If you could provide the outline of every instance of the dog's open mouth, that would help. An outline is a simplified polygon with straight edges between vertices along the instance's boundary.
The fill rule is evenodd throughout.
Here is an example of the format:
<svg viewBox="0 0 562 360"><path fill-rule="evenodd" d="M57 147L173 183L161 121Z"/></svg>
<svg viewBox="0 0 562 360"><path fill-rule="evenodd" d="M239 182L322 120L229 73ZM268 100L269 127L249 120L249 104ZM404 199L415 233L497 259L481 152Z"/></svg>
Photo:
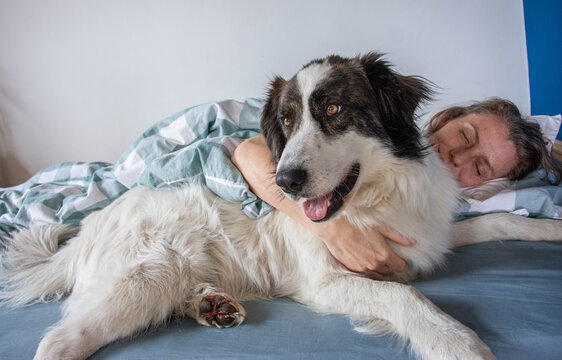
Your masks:
<svg viewBox="0 0 562 360"><path fill-rule="evenodd" d="M343 198L350 193L356 183L360 170L359 164L355 164L350 168L337 187L329 193L321 197L306 200L303 204L305 215L315 222L319 222L327 220L339 210L344 204Z"/></svg>

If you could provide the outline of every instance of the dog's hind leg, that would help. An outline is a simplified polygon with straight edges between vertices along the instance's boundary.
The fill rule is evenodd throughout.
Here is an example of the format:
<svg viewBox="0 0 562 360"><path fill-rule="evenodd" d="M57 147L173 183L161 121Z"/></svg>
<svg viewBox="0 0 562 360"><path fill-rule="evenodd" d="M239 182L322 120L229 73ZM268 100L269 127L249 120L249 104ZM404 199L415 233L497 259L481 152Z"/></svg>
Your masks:
<svg viewBox="0 0 562 360"><path fill-rule="evenodd" d="M177 296L173 296L168 288L177 288L176 284L156 284L146 280L141 280L137 274L133 274L122 280L96 279L95 284L90 278L87 287L76 287L65 304L64 315L63 319L48 330L39 345L35 359L84 359L91 355L101 347L120 338L129 336L150 326L159 324L169 318L175 308L179 306L180 301ZM109 281L113 282L112 286L106 285Z"/></svg>
<svg viewBox="0 0 562 360"><path fill-rule="evenodd" d="M494 357L490 350L478 337L474 332L439 309L413 287L399 283L376 281L349 274L335 274L326 276L315 284L305 287L299 296L295 296L295 300L308 304L324 312L346 314L359 323L357 330L372 333L384 333L397 335L409 341L413 351L425 359L493 359Z"/></svg>
<svg viewBox="0 0 562 360"><path fill-rule="evenodd" d="M524 216L508 213L494 213L480 216L469 219L456 222L453 225L453 230L451 236L454 246L457 247L492 241L519 240L524 241L562 241L562 221L553 219L545 219L529 218Z"/></svg>

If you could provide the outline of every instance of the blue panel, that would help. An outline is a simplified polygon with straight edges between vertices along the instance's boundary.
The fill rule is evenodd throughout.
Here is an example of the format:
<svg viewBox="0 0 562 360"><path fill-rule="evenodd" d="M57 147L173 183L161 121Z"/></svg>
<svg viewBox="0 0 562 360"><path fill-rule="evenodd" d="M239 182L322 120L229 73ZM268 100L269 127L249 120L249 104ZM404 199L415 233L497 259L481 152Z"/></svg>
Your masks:
<svg viewBox="0 0 562 360"><path fill-rule="evenodd" d="M561 67L562 51L562 28L560 24L562 13L562 0L524 0L525 27L526 31L531 101L531 110L533 115L554 115L562 113L561 98L562 71ZM557 138L562 140L562 131Z"/></svg>

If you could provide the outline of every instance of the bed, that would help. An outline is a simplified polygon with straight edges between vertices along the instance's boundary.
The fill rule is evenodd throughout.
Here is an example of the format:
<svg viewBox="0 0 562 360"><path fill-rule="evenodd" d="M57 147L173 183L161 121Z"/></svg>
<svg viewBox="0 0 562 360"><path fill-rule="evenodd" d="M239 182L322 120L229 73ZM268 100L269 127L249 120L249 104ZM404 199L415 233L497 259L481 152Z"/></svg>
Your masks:
<svg viewBox="0 0 562 360"><path fill-rule="evenodd" d="M0 239L5 240L10 232L23 227L59 223L78 224L85 215L103 207L132 187L140 184L158 189L179 186L186 182L200 181L222 197L239 202L244 213L250 217L266 216L272 208L253 195L229 159L231 153L242 140L259 133L259 116L263 102L254 98L240 102L231 100L201 105L186 109L157 123L138 138L115 164L99 163L65 163L43 169L24 184L0 190ZM562 331L558 328L562 322L562 247L561 243L508 241L503 243L486 243L456 249L449 259L448 265L428 278L419 279L411 283L442 309L477 332L499 359L558 359L562 350ZM356 333L348 319L342 316L318 314L299 304L286 299L244 303L249 315L239 328L217 329L199 326L193 319L172 319L165 325L149 329L131 338L120 340L101 349L92 358L101 359L272 359L407 359L411 357L403 343L393 338ZM458 220L490 212L511 212L534 217L559 218L562 202L562 187L549 185L545 179L549 174L538 171L522 181L512 184L499 184L491 194L463 201L457 213ZM12 309L0 306L0 359L32 359L41 334L60 318L61 302ZM548 117L539 121L551 122L555 138L561 117Z"/></svg>

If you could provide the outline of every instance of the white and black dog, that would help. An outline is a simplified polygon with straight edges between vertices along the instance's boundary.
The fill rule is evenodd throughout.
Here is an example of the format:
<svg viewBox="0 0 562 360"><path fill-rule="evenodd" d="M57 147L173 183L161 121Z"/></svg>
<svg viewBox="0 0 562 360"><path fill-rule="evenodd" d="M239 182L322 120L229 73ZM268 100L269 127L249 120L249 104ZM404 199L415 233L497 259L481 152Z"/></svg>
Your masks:
<svg viewBox="0 0 562 360"><path fill-rule="evenodd" d="M37 300L54 300L68 293L62 320L48 330L38 347L36 359L84 359L104 345L166 320L173 314L188 315L204 325L223 327L238 325L246 316L240 301L285 296L324 312L345 314L358 321L361 331L391 333L408 340L414 352L426 359L493 359L493 354L474 332L444 313L412 287L395 281L375 281L346 270L332 257L320 239L279 211L254 221L246 217L237 204L222 200L200 185L192 184L176 190L157 191L142 187L133 188L106 208L83 219L80 231L62 226L32 229L15 234L3 258L1 300L17 305ZM361 228L384 224L418 241L414 247L390 246L407 261L407 271L399 276L404 280L429 271L442 264L454 240L459 243L508 238L548 240L561 234L557 221L543 221L541 226L530 229L508 215L501 219L502 228L493 228L494 220L487 216L452 226L451 217L457 201L457 187L449 172L420 135L412 119L419 102L428 97L428 87L421 79L395 74L377 53L351 59L334 56L311 62L289 80L274 79L262 117L262 129L277 165L276 181L289 198L300 200L309 219L324 222L342 215Z"/></svg>

